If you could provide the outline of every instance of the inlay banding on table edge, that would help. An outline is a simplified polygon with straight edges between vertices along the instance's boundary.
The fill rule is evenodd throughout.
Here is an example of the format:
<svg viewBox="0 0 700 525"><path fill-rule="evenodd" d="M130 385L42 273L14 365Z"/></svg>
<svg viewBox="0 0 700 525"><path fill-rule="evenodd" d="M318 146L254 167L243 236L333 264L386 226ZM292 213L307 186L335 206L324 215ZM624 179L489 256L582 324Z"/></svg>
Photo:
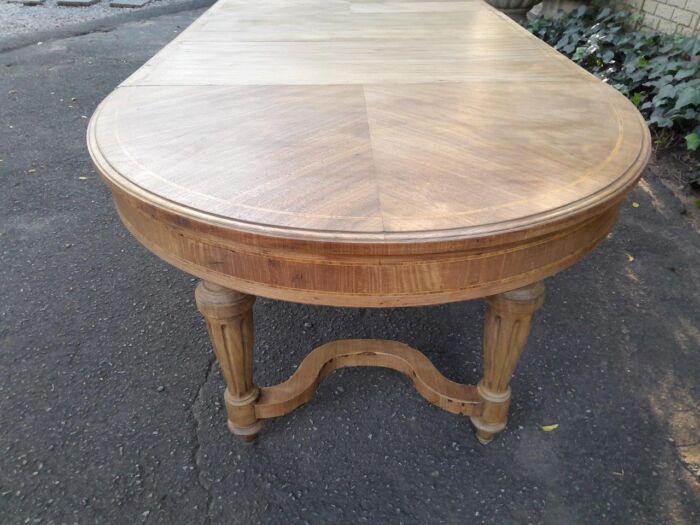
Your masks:
<svg viewBox="0 0 700 525"><path fill-rule="evenodd" d="M459 242L423 244L426 254L372 254L368 245L328 244L322 254L309 250L302 244L292 243L286 248L268 246L268 237L244 234L243 239L222 240L216 227L192 221L179 221L164 211L115 191L114 201L123 223L135 237L151 251L172 264L192 274L225 287L258 296L309 304L348 307L381 307L441 304L490 296L539 281L573 264L595 248L610 232L616 221L619 207L614 204L601 209L598 215L582 217L557 230L531 238L529 242L513 243L460 248Z"/></svg>
<svg viewBox="0 0 700 525"><path fill-rule="evenodd" d="M312 351L288 380L275 386L261 388L260 395L255 405L255 415L261 419L278 417L290 412L312 399L322 380L334 370L351 367L378 367L391 369L401 373L411 380L419 393L432 404L450 413L465 415L480 415L482 410L482 402L475 386L460 384L449 380L439 372L425 355L405 344L394 341L370 339L351 339L334 341L321 346Z"/></svg>

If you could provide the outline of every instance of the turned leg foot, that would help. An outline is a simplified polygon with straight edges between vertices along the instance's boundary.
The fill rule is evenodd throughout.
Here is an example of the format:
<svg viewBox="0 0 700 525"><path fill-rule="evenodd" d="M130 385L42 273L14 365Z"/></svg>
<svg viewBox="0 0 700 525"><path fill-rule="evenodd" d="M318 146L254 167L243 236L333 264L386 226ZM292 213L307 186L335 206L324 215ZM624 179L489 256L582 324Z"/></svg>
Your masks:
<svg viewBox="0 0 700 525"><path fill-rule="evenodd" d="M252 308L256 297L234 291L203 280L197 287L195 294L197 307L206 319L208 332L219 364L227 385L224 397L228 418L228 429L245 441L254 441L261 427L261 423L255 416L254 405L259 395L259 390L253 381L253 351L254 333Z"/></svg>
<svg viewBox="0 0 700 525"><path fill-rule="evenodd" d="M470 418L477 430L476 435L480 443L485 444L489 443L495 435L506 427L511 393L509 384L522 351L528 338L533 316L544 300L544 284L540 282L504 293L489 298L484 331L484 376L477 386L484 407L481 415Z"/></svg>
<svg viewBox="0 0 700 525"><path fill-rule="evenodd" d="M483 445L485 445L491 442L496 434L495 432L489 432L477 429L476 432L476 436L478 441Z"/></svg>

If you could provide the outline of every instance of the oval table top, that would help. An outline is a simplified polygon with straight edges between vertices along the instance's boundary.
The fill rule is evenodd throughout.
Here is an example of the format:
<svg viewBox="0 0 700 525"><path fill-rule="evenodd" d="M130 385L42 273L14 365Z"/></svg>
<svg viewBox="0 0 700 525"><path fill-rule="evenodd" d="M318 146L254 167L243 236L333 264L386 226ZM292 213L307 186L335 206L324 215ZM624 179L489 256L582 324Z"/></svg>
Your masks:
<svg viewBox="0 0 700 525"><path fill-rule="evenodd" d="M638 111L625 98L480 0L437 1L271 0L265 2L221 0L122 84L97 108L88 132L89 149L99 171L120 197L122 217L127 198L187 221L212 227L206 234L218 238L237 233L236 242L285 239L284 249L323 252L323 243L352 245L352 254L443 253L434 243L466 250L492 244L528 241L616 205L637 181L649 156L649 133ZM135 235L163 257L168 249L153 249L143 232Z"/></svg>

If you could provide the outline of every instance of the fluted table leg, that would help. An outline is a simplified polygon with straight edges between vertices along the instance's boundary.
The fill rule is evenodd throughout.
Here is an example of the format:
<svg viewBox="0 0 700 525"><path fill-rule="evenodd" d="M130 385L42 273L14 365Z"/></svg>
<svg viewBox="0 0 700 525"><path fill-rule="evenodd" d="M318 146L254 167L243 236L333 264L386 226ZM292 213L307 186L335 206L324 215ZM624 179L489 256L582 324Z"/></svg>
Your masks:
<svg viewBox="0 0 700 525"><path fill-rule="evenodd" d="M478 392L484 404L483 413L479 416L472 416L471 420L477 430L477 438L483 444L490 442L495 434L506 428L511 392L509 384L522 351L529 335L533 315L543 303L545 287L542 281L528 286L493 296L488 299L489 305L484 327L484 376L477 386Z"/></svg>
<svg viewBox="0 0 700 525"><path fill-rule="evenodd" d="M228 416L228 426L231 431L246 441L254 441L261 427L261 422L256 418L254 407L260 392L253 380L253 360L254 330L252 310L255 297L225 288L203 280L197 287L195 295L198 308L205 318L213 347L227 385L224 397Z"/></svg>

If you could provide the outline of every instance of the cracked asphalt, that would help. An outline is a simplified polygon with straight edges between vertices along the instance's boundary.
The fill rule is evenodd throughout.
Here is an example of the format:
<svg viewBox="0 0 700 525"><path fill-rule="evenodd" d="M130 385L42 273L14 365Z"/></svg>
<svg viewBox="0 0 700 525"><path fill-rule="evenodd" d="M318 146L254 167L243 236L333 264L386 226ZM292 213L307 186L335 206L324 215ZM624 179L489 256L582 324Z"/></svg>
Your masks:
<svg viewBox="0 0 700 525"><path fill-rule="evenodd" d="M227 432L222 402L223 382L193 300L194 280L148 253L121 226L106 189L93 170L84 144L87 119L102 98L202 12L188 11L124 23L79 36L61 37L0 54L0 523L268 523L272 524L579 523L700 523L700 350L699 235L684 221L682 204L654 177L647 177L624 206L617 229L592 256L548 281L548 299L540 313L513 383L514 401L509 429L487 447L477 444L467 419L446 413L426 403L402 376L390 371L362 369L340 371L327 378L312 402L287 417L267 422L257 444L243 445ZM480 301L426 308L373 310L312 307L260 299L256 304L256 381L262 385L284 380L312 347L339 337L395 338L423 350L451 380L476 382L481 374L480 343L484 306ZM560 428L545 434L540 426L556 423Z"/></svg>

